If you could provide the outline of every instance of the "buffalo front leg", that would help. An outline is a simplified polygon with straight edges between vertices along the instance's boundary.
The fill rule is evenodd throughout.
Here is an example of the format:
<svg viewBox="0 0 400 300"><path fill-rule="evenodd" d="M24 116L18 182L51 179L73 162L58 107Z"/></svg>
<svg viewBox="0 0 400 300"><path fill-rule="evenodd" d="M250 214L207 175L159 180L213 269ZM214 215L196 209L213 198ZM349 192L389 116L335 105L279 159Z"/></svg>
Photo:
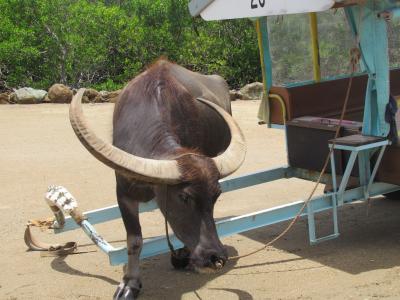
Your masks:
<svg viewBox="0 0 400 300"><path fill-rule="evenodd" d="M121 196L117 194L119 206L127 234L127 241L128 263L125 269L123 280L117 289L114 295L114 300L125 300L136 299L142 286L140 279L139 264L139 258L143 243L140 223L139 222L139 202L125 196Z"/></svg>

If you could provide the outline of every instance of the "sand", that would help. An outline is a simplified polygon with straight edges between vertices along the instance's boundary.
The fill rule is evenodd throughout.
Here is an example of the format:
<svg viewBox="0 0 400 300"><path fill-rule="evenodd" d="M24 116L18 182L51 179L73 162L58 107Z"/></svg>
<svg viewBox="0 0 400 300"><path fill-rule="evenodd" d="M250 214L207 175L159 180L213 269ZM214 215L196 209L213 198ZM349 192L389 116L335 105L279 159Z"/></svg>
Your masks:
<svg viewBox="0 0 400 300"><path fill-rule="evenodd" d="M74 240L81 244L80 250L88 253L56 258L41 256L39 252L27 252L23 239L24 225L30 219L42 219L52 215L42 198L49 184L64 185L78 200L83 211L116 204L114 171L104 166L90 155L77 140L69 124L67 105L44 104L40 105L0 105L0 236L2 240L0 248L0 299L110 299L122 276L122 267L109 266L107 257L96 249L80 230L59 235L48 232L34 231L45 242L58 242ZM354 203L339 210L341 236L337 239L314 246L309 246L306 220L299 221L285 237L267 250L235 262L230 261L220 273L208 275L173 270L168 254L141 261L143 289L139 299L381 299L400 299L400 202L379 197L371 201L368 217L366 203ZM256 113L258 108L258 101L235 101L233 105L234 115L245 134L249 149L245 163L234 175L286 165L284 132L257 125ZM224 194L217 203L215 211L216 218L238 215L287 203L307 197L312 188L312 183L295 179L278 181ZM223 239L231 254L244 254L257 248L278 234L287 224L283 223ZM85 112L97 133L109 141L111 134L112 104L85 105ZM142 214L141 219L144 236L148 237L163 234L163 221L158 211ZM125 235L121 220L95 226L108 241L123 240ZM316 218L320 235L329 233L332 225L329 214L321 214Z"/></svg>

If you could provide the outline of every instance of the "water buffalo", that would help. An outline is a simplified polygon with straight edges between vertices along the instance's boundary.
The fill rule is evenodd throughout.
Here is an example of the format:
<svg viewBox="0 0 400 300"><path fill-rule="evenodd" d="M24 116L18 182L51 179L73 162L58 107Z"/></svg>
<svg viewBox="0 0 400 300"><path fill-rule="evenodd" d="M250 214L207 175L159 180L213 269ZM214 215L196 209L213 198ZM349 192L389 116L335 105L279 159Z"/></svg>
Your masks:
<svg viewBox="0 0 400 300"><path fill-rule="evenodd" d="M214 205L221 192L218 180L234 172L243 162L246 150L243 134L231 116L231 110L227 83L219 76L214 75L208 76L190 71L176 64L161 59L135 78L124 88L114 109L113 122L113 144L107 143L102 140L88 127L83 115L81 105L82 89L75 96L70 107L70 120L75 133L86 148L99 160L116 171L116 192L119 206L127 234L128 263L122 282L114 295L114 299L132 299L136 298L142 285L139 276L139 255L143 245L138 210L139 203L148 201L154 198L176 235L184 244L188 250L187 268L200 269L207 268L216 269L221 268L227 260L226 250L218 238L213 217Z"/></svg>

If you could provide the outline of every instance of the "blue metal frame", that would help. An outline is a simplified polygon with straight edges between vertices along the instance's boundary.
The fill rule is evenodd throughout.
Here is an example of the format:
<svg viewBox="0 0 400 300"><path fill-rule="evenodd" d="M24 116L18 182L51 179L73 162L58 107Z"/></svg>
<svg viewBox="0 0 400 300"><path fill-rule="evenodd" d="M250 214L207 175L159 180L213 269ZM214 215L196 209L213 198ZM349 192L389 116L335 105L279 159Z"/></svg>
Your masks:
<svg viewBox="0 0 400 300"><path fill-rule="evenodd" d="M296 216L303 205L305 201L297 201L292 203L244 215L223 220L216 223L218 233L220 237L224 237L234 234L270 225L289 220ZM227 192L265 183L284 178L290 178L294 177L314 181L318 174L317 172L283 166L281 167L262 171L220 181L224 193ZM92 241L104 252L108 255L111 265L119 265L127 262L127 253L125 247L120 248L116 248L109 244L95 229L92 225L119 218L119 210L117 206L113 206L102 209L83 213L88 218L80 224L82 228ZM310 221L310 216L323 211L335 209L335 198L338 193L330 193L314 197L309 204L307 209L300 216L308 216ZM165 236L145 239L141 255L141 259L164 253L169 251ZM383 183L371 183L369 187L371 196L392 192L400 189L400 187L395 185ZM348 190L343 193L343 202L348 203L365 198L365 187L361 186L354 189ZM75 224L74 220L69 217L64 219L66 220L64 228L54 230L58 233L81 227ZM311 244L330 238L337 237L338 235L317 239L310 229L313 223L309 223L309 236ZM156 204L153 201L148 204L143 204L140 211L148 211L157 208ZM170 238L173 245L177 248L182 247L182 243L172 234ZM322 182L327 182L333 178L328 174L323 177Z"/></svg>
<svg viewBox="0 0 400 300"><path fill-rule="evenodd" d="M300 209L304 204L304 201L297 201L292 203L236 217L228 218L222 221L216 222L217 231L220 237L224 237L243 232L293 219L298 213ZM106 242L86 220L85 227L90 228L85 231L88 235L100 248L104 252L109 255L110 265L117 265L127 263L127 251L125 247L121 248L115 248ZM143 248L141 254L141 259L168 252L169 249L165 235L144 240ZM314 197L311 201L308 207L312 207L313 214L333 209L333 198L336 193L329 193L320 196ZM399 186L383 183L373 183L370 188L370 195L374 196L394 191L399 190ZM345 191L343 199L345 203L350 203L354 201L364 199L364 190L362 186L357 188ZM170 239L175 248L179 248L184 245L173 235L170 235ZM300 216L308 216L310 211L306 209ZM310 243L314 242L310 235ZM97 243L100 239L101 243Z"/></svg>

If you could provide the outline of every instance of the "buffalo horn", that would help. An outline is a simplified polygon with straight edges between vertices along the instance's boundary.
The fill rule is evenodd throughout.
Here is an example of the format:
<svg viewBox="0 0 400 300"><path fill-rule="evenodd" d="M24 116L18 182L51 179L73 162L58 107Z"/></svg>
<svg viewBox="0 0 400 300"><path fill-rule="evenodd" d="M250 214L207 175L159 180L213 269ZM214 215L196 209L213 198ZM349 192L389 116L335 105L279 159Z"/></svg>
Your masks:
<svg viewBox="0 0 400 300"><path fill-rule="evenodd" d="M205 99L201 98L196 98L200 101L211 107L213 109L223 118L229 128L231 135L231 140L230 144L226 150L218 156L213 158L214 161L220 173L221 178L225 177L233 173L240 167L244 160L246 152L246 145L243 133L231 115L217 105Z"/></svg>
<svg viewBox="0 0 400 300"><path fill-rule="evenodd" d="M102 162L113 169L118 173L127 177L151 183L176 184L180 182L180 174L176 160L157 160L138 157L128 153L99 138L88 126L82 111L81 102L85 89L80 89L74 97L71 103L69 113L70 117L70 121L75 133L80 141L88 150L93 155Z"/></svg>

